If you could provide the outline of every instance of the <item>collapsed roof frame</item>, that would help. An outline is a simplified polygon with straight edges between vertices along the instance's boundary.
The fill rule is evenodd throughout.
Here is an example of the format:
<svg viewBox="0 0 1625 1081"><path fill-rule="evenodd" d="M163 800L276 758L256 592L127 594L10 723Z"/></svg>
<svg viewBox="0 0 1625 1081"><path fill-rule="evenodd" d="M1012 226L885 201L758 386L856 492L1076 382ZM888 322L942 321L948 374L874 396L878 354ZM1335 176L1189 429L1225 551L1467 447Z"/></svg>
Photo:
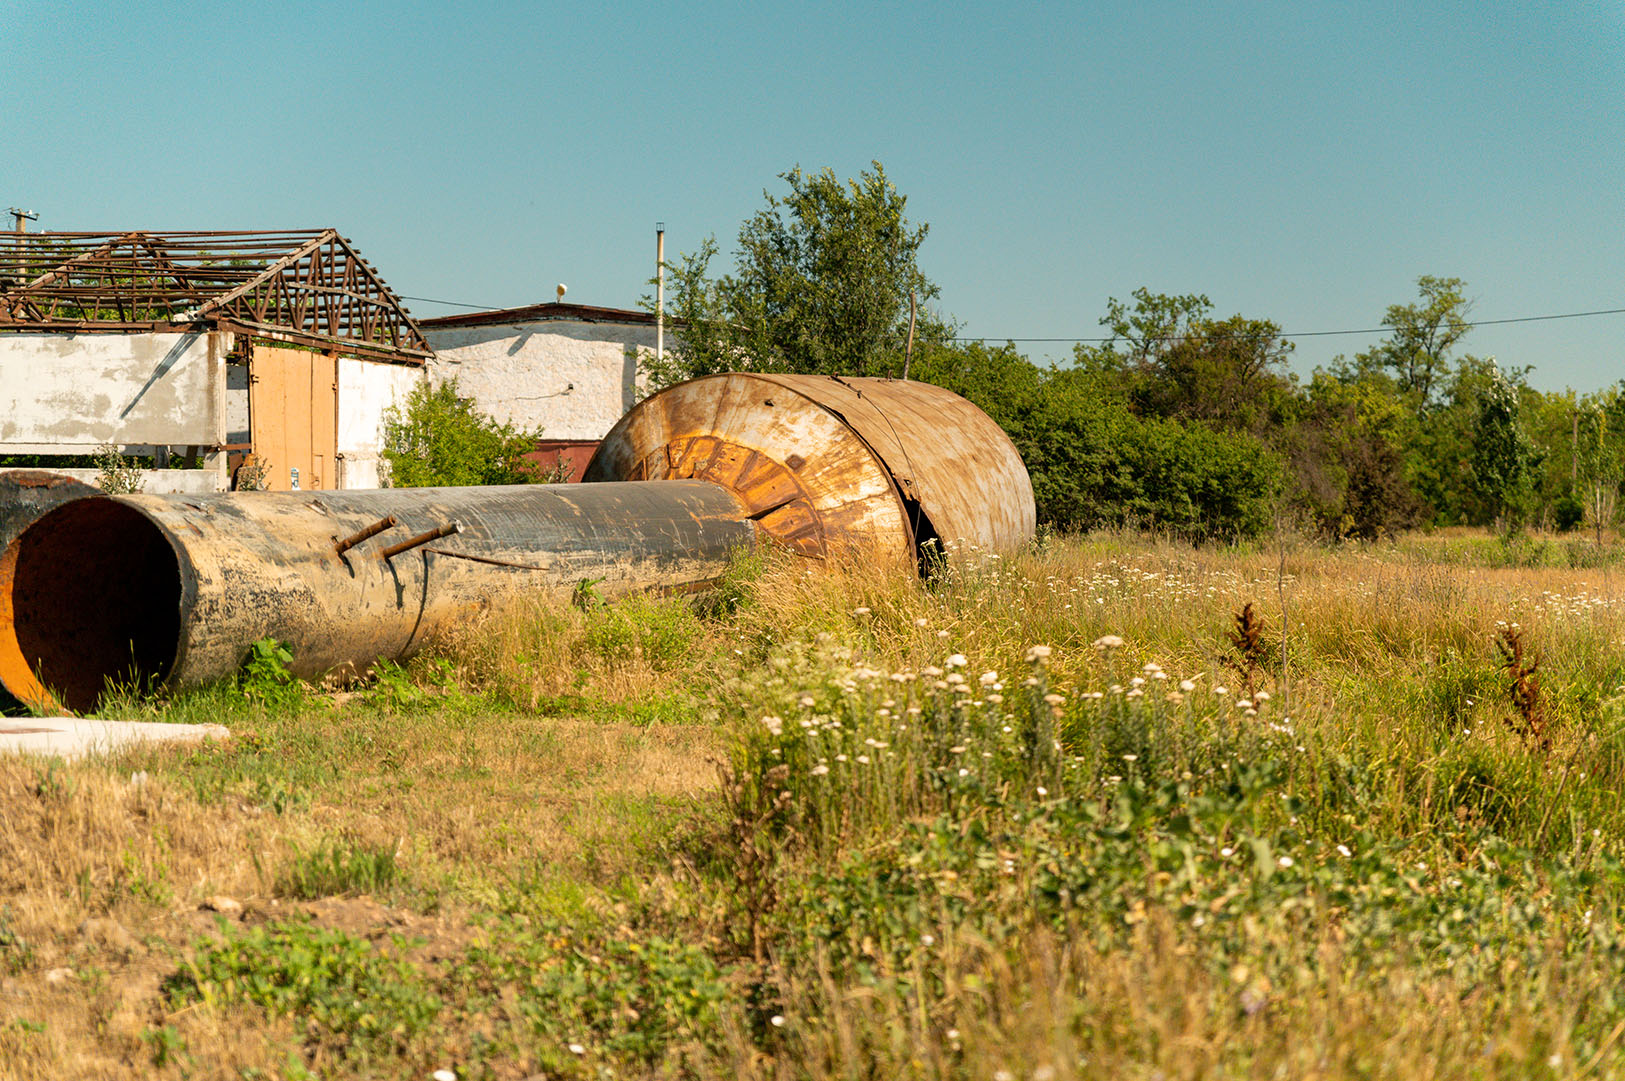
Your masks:
<svg viewBox="0 0 1625 1081"><path fill-rule="evenodd" d="M72 232L0 233L0 331L79 331L104 332L173 331L204 324L266 338L401 363L423 364L432 353L415 321L377 273L335 229L276 232Z"/></svg>

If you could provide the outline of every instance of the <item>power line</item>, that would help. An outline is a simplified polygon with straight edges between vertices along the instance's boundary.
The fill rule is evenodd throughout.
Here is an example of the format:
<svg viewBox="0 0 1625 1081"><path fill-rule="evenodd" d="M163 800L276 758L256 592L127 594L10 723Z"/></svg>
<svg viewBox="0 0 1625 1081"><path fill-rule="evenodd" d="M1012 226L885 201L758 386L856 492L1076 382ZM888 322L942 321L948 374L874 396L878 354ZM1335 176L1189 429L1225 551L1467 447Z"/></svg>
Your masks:
<svg viewBox="0 0 1625 1081"><path fill-rule="evenodd" d="M1466 321L1463 325L1469 328L1625 314L1625 308L1621 308L1509 318ZM991 342L1068 344L1073 343L1105 343L1119 340L1117 336L1075 337L1042 337L954 336L947 340L962 342ZM1390 333L1393 327L1378 327L1358 329L1282 333L1276 336L1282 339L1290 339L1337 336L1364 336ZM494 310L494 306L402 295L399 299L476 310ZM1190 336L1179 335L1148 339L1159 341L1181 341Z"/></svg>
<svg viewBox="0 0 1625 1081"><path fill-rule="evenodd" d="M486 305L472 304L429 298L400 295L400 299L412 301L479 310L494 310L492 306Z"/></svg>
<svg viewBox="0 0 1625 1081"><path fill-rule="evenodd" d="M1509 318L1466 321L1463 325L1470 328L1474 327L1569 319L1606 315L1625 314L1625 308ZM992 336L977 337L955 337L949 340L969 342L1056 343L1104 343L1118 341L1119 337L1025 337L1007 338ZM1360 329L1281 333L1278 337L1283 339L1384 334L1392 332L1391 326ZM1180 335L1146 339L1160 341L1180 341L1189 336Z"/></svg>

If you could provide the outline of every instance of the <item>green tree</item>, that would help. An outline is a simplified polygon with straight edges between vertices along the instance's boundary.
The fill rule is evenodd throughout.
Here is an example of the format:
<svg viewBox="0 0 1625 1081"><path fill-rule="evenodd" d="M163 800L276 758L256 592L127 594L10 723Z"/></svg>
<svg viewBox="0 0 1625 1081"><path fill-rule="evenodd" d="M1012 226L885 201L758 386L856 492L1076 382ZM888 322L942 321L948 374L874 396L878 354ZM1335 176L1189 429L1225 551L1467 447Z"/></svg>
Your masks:
<svg viewBox="0 0 1625 1081"><path fill-rule="evenodd" d="M1136 416L1108 373L1078 367L1039 369L1009 345L937 345L922 348L912 373L965 396L989 414L1010 435L1029 471L1040 521L1057 528L1078 530L1122 526L1163 530L1195 540L1229 540L1255 536L1268 527L1281 480L1281 459L1252 434L1166 418Z"/></svg>
<svg viewBox="0 0 1625 1081"><path fill-rule="evenodd" d="M1391 330L1387 338L1368 352L1356 355L1360 363L1392 372L1402 390L1411 398L1413 410L1419 414L1438 404L1438 397L1450 372L1450 352L1471 328L1467 320L1472 304L1462 293L1464 283L1460 278L1423 275L1417 279L1420 302L1389 306L1381 324Z"/></svg>
<svg viewBox="0 0 1625 1081"><path fill-rule="evenodd" d="M1497 368L1480 397L1471 458L1473 488L1490 519L1506 528L1519 526L1526 517L1533 473L1540 461L1540 452L1527 435L1522 418L1518 388Z"/></svg>
<svg viewBox="0 0 1625 1081"><path fill-rule="evenodd" d="M1390 375L1349 364L1340 357L1327 369L1316 370L1306 391L1301 451L1293 469L1300 486L1298 497L1327 534L1369 540L1411 528L1425 510L1406 474L1404 440L1412 419Z"/></svg>
<svg viewBox="0 0 1625 1081"><path fill-rule="evenodd" d="M1613 521L1622 482L1625 476L1625 384L1620 384L1594 395L1588 396L1579 403L1574 432L1576 492L1593 524L1599 546L1603 527Z"/></svg>
<svg viewBox="0 0 1625 1081"><path fill-rule="evenodd" d="M1082 370L1097 373L1120 386L1140 415L1173 418L1266 436L1281 431L1292 392L1284 364L1292 348L1274 322L1235 315L1223 320L1211 317L1212 304L1205 295L1158 295L1142 287L1133 291L1133 306L1112 297L1100 324L1111 332L1104 344L1075 346L1073 359Z"/></svg>
<svg viewBox="0 0 1625 1081"><path fill-rule="evenodd" d="M798 167L780 175L790 189L782 198L764 190L766 206L741 225L734 272L712 279L709 266L717 251L714 239L670 264L674 341L667 361L657 367L645 362L646 378L655 387L720 370L750 370L875 376L899 369L908 333L911 293L918 310L917 337L942 341L948 328L924 307L940 293L917 267L916 257L929 226L908 221L905 200L876 161L856 179L841 181L830 168L807 174Z"/></svg>
<svg viewBox="0 0 1625 1081"><path fill-rule="evenodd" d="M393 406L384 413L383 456L389 468L389 483L396 487L428 487L519 484L544 480L543 471L525 455L534 451L542 431L524 431L478 412L471 399L459 397L455 379L433 386L421 382L408 397L404 409Z"/></svg>

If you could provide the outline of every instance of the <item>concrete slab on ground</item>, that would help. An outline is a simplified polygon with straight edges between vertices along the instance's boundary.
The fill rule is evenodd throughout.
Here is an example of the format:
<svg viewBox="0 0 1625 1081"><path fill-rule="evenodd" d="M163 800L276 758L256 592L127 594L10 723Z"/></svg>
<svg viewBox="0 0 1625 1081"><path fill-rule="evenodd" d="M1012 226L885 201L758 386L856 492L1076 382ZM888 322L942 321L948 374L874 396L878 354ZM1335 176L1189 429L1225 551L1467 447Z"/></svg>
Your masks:
<svg viewBox="0 0 1625 1081"><path fill-rule="evenodd" d="M63 717L0 718L0 754L22 754L71 758L120 750L147 743L195 743L207 740L229 738L230 732L224 726L100 720Z"/></svg>

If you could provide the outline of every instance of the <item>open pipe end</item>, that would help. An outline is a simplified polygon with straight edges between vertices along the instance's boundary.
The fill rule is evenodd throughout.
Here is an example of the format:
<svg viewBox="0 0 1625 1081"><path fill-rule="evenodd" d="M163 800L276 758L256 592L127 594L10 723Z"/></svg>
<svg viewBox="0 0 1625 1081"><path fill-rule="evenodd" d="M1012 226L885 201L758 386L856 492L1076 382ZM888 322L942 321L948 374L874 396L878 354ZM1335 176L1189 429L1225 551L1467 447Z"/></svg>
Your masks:
<svg viewBox="0 0 1625 1081"><path fill-rule="evenodd" d="M158 526L133 507L108 499L86 499L62 505L34 522L0 554L0 681L18 700L36 708L66 707L80 713L94 709L108 686L130 684L143 689L162 683L173 667L179 645L181 577L178 558Z"/></svg>

